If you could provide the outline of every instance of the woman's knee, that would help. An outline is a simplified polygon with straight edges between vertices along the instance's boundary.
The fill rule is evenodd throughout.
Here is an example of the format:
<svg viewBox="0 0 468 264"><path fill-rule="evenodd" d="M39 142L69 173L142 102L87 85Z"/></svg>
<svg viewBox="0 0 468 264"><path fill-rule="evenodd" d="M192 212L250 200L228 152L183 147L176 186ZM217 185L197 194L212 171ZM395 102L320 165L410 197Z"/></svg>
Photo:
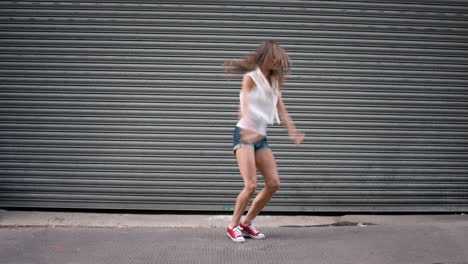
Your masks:
<svg viewBox="0 0 468 264"><path fill-rule="evenodd" d="M256 182L254 183L250 183L245 185L244 189L249 195L253 195L255 192L257 188L257 184Z"/></svg>
<svg viewBox="0 0 468 264"><path fill-rule="evenodd" d="M266 183L266 188L268 188L270 190L275 191L279 189L280 187L280 181L278 180L273 180Z"/></svg>

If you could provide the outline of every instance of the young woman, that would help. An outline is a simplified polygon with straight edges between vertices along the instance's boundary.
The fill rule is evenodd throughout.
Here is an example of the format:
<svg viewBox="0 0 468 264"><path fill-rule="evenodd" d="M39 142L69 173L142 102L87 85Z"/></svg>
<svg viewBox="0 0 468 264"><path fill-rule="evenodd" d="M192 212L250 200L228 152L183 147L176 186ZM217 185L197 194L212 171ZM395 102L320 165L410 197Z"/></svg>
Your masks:
<svg viewBox="0 0 468 264"><path fill-rule="evenodd" d="M280 181L274 156L267 143L267 124L280 123L280 117L288 131L289 136L296 145L302 143L305 134L297 131L284 105L281 94L281 89L285 75L290 71L290 59L285 50L274 41L265 41L259 46L254 54L241 60L231 61L226 61L225 65L231 67L226 70L230 72L244 73L240 95L239 120L234 131L233 142L233 147L244 183L244 187L237 198L232 219L227 229L228 236L235 242L245 242L242 232L255 239L264 239L265 235L257 230L252 223L255 218L270 200L279 187ZM262 175L266 185L255 198L250 209L241 223L241 218L250 200L257 188L257 169Z"/></svg>

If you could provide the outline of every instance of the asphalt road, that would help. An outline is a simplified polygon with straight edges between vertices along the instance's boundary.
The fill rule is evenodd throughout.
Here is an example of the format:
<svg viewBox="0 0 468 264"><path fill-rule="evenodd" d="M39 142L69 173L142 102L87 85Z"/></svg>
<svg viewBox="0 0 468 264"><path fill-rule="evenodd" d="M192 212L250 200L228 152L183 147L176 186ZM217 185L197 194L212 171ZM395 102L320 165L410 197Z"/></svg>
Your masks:
<svg viewBox="0 0 468 264"><path fill-rule="evenodd" d="M387 222L382 220L375 224L363 225L350 222L341 222L337 224L306 226L296 225L275 227L257 228L268 236L265 240L246 239L246 243L241 244L233 242L226 236L224 227L80 227L75 226L65 227L42 226L38 227L22 227L6 226L0 227L0 264L88 264L171 263L256 263L324 263L339 264L343 263L376 264L396 263L427 264L468 264L468 222L465 217L461 218L456 216L430 221Z"/></svg>

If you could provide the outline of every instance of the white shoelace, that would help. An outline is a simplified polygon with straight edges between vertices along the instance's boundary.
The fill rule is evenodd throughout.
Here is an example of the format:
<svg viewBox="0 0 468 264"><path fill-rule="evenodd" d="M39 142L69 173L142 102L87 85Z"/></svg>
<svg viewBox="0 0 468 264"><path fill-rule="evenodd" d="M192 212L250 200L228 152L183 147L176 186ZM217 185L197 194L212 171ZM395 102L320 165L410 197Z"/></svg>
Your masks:
<svg viewBox="0 0 468 264"><path fill-rule="evenodd" d="M233 227L234 234L235 232L236 237L242 236L242 233L240 228L242 227L238 226L234 228Z"/></svg>
<svg viewBox="0 0 468 264"><path fill-rule="evenodd" d="M249 227L254 233L259 233L256 229L254 225L252 224L250 224Z"/></svg>

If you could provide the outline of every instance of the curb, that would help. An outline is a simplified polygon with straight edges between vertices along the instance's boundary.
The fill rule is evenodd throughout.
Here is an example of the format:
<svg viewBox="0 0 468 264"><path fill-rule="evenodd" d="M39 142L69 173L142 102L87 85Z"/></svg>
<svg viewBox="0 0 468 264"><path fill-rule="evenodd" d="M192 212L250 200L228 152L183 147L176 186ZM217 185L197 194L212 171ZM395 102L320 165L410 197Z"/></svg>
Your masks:
<svg viewBox="0 0 468 264"><path fill-rule="evenodd" d="M51 212L29 211L10 211L0 210L0 227L105 227L166 227L170 228L179 227L195 227L211 228L226 227L229 223L231 219L231 215L180 215L158 214L118 214L96 213L73 213ZM265 227L296 226L308 226L329 225L341 221L338 217L306 216L275 216L261 215L256 218L255 223L260 226Z"/></svg>
<svg viewBox="0 0 468 264"><path fill-rule="evenodd" d="M186 215L164 214L126 214L104 213L49 212L35 211L14 211L0 210L0 228L15 227L110 227L114 228L137 227L157 227L174 228L178 227L195 228L225 228L229 223L231 219L231 215ZM304 216L300 215L296 216L260 215L255 220L255 225L263 227L310 227L387 225L389 226L413 224L466 224L468 221L468 215L462 213L457 214L427 215L354 215L332 216Z"/></svg>

